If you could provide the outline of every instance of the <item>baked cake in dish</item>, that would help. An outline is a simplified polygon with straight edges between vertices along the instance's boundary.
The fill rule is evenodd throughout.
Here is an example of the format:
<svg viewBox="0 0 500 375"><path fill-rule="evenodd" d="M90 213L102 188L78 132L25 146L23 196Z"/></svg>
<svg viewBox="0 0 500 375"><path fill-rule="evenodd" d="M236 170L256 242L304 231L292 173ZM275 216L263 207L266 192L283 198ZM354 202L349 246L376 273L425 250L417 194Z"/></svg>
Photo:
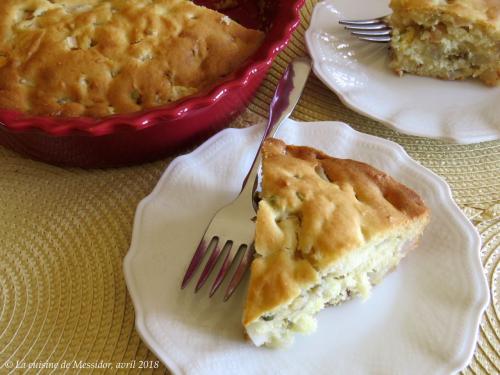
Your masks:
<svg viewBox="0 0 500 375"><path fill-rule="evenodd" d="M184 0L1 0L0 5L0 108L12 109L35 115L102 117L119 113L126 113L163 105L207 89L237 70L260 46L264 37L263 32L245 28L220 13Z"/></svg>
<svg viewBox="0 0 500 375"><path fill-rule="evenodd" d="M498 85L500 78L500 0L391 0L390 5L394 13L388 18L393 31L391 45L392 57L390 65L399 74L407 73L441 78L451 80L462 79L471 77L480 79L488 85Z"/></svg>
<svg viewBox="0 0 500 375"><path fill-rule="evenodd" d="M388 271L392 270L416 243L429 219L429 213L421 198L413 191L382 172L364 163L330 157L312 148L286 145L280 140L268 139L263 147L262 199L259 204L257 216L255 242L256 256L251 265L250 282L243 317L243 324L250 339L258 346L278 347L291 343L296 332L308 333L314 330L316 325L315 314L326 306L336 305L356 295L367 297L373 284L377 284Z"/></svg>

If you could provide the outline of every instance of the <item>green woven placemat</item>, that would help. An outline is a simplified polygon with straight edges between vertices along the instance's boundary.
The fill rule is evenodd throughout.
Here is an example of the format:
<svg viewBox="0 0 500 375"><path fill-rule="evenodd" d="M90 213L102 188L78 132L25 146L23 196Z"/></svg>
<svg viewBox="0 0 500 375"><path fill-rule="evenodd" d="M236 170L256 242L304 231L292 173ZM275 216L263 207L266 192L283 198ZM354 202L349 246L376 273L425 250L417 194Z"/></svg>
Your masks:
<svg viewBox="0 0 500 375"><path fill-rule="evenodd" d="M105 170L85 170L55 167L27 159L4 148L0 148L0 363L52 367L59 366L58 373L64 363L103 364L124 363L136 368L122 371L137 374L139 362L147 360L156 368L144 372L168 372L141 341L134 328L134 311L123 280L122 262L129 246L134 212L139 201L150 192L169 163L170 158L135 167ZM412 157L446 179L452 188L455 199L481 233L483 244L481 255L490 287L492 301L482 321L479 341L473 360L464 373L500 373L500 367L497 280L500 251L500 142L490 142L472 145L451 145L438 141L402 135L351 111L341 104L337 97L315 78L311 77L293 117L302 121L323 120L339 120L350 124L357 130L390 139L402 145ZM303 37L315 1L309 0L303 10L302 23L289 47L281 54L248 110L233 126L246 126L267 116L268 104L281 73L294 56L306 54ZM8 368L2 367L0 373L7 372ZM49 367L41 373L53 372Z"/></svg>

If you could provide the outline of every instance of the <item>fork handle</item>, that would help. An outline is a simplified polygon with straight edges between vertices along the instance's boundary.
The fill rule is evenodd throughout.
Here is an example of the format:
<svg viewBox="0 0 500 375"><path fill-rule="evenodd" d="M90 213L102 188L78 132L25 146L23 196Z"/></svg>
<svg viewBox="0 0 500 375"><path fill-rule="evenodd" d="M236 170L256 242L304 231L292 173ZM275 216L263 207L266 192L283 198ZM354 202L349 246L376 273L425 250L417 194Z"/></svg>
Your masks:
<svg viewBox="0 0 500 375"><path fill-rule="evenodd" d="M293 60L288 66L278 84L274 95L270 105L270 112L268 122L265 129L257 152L251 167L243 182L241 191L253 194L257 186L257 176L261 162L261 148L266 138L273 137L283 122L289 117L299 100L311 70L311 62L309 58L305 57L300 57ZM246 183L253 180L253 184Z"/></svg>

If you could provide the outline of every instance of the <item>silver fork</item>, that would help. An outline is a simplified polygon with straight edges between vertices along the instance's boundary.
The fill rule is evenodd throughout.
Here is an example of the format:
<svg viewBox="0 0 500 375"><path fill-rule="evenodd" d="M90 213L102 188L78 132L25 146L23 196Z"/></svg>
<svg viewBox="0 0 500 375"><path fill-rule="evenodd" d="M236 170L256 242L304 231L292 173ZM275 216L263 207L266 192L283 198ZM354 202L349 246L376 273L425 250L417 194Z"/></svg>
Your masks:
<svg viewBox="0 0 500 375"><path fill-rule="evenodd" d="M357 20L340 20L339 23L345 26L345 29L349 30L352 34L358 37L359 39L372 42L385 43L390 42L391 40L392 29L389 25L387 21L387 16L384 16L373 19Z"/></svg>
<svg viewBox="0 0 500 375"><path fill-rule="evenodd" d="M257 176L261 161L260 150L265 139L273 136L286 118L291 114L301 95L311 69L311 64L309 58L296 58L288 67L278 84L270 108L269 119L251 168L244 180L241 192L233 202L217 211L211 220L193 256L182 281L181 290L186 287L200 265L207 252L212 248L210 256L199 278L195 288L195 293L201 289L211 274L222 255L226 253L225 257L209 293L210 298L214 295L228 274L232 264L237 262L238 255L241 251L240 261L226 290L224 297L224 302L229 299L240 283L254 256L253 240L255 228L255 223L256 199Z"/></svg>

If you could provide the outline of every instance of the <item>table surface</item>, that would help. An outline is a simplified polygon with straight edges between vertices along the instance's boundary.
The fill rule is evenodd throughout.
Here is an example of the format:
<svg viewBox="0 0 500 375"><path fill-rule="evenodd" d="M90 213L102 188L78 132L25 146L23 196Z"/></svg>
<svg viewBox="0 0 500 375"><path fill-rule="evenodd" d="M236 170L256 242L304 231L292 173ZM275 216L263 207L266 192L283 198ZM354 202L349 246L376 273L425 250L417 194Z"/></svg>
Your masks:
<svg viewBox="0 0 500 375"><path fill-rule="evenodd" d="M0 366L5 363L50 368L74 361L85 363L127 363L136 368L124 372L138 372L138 361L150 361L154 368L145 372L169 373L140 339L134 328L134 310L124 282L122 262L129 246L135 209L140 200L149 194L172 159L168 158L144 165L109 170L87 170L57 167L30 160L0 146ZM413 158L446 179L452 189L454 198L479 231L483 242L481 256L491 293L491 303L482 319L477 347L472 361L463 373L500 373L500 339L498 281L500 249L500 141L468 145L453 145L434 140L402 135L349 110L316 77L311 77L292 117L302 121L325 120L344 121L360 131L392 140L402 145ZM288 48L280 55L247 111L230 126L245 127L264 119L276 84L288 62L294 57L306 54L303 35L316 0L308 0L302 12L302 22Z"/></svg>

